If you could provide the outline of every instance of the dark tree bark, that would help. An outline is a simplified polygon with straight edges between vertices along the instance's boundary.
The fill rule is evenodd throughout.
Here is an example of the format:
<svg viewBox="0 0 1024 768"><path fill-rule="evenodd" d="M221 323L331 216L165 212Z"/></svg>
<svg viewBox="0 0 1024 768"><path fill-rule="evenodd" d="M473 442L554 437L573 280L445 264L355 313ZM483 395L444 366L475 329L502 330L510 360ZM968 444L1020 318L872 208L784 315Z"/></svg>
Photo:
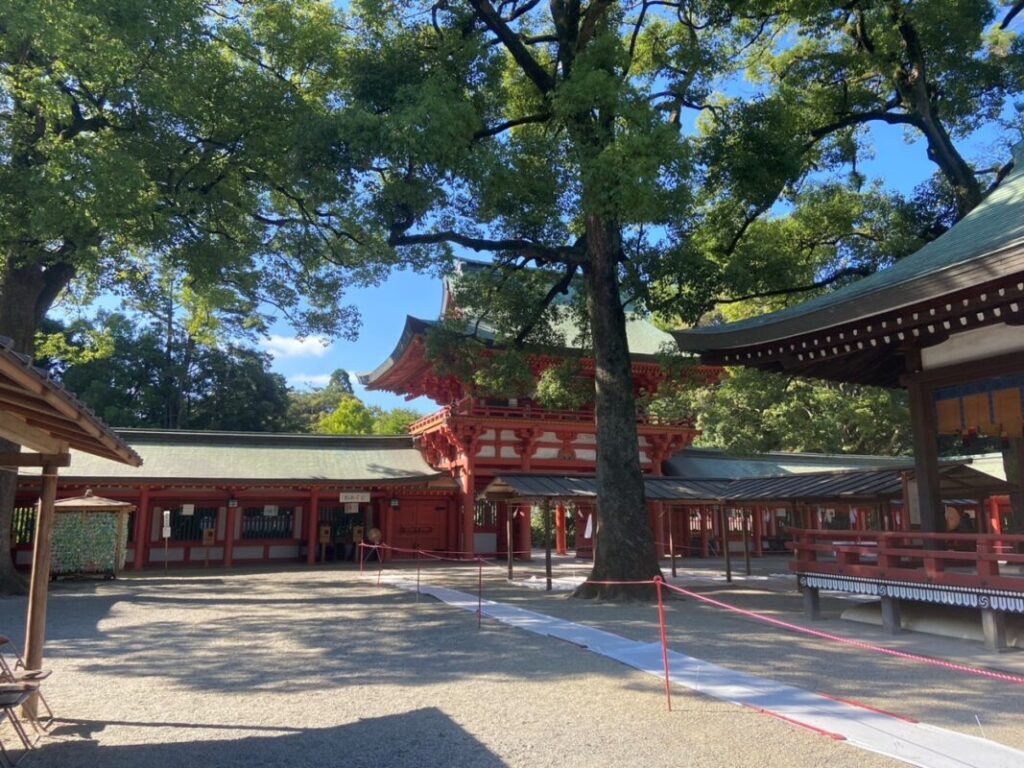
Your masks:
<svg viewBox="0 0 1024 768"><path fill-rule="evenodd" d="M0 335L11 338L15 350L30 355L34 352L34 339L39 324L60 292L68 283L73 275L73 268L62 262L49 266L33 261L19 265L9 257L0 274ZM0 594L25 594L27 583L16 570L10 554L12 546L11 532L17 480L17 476L11 472L0 472ZM0 439L0 451L18 451L20 445Z"/></svg>
<svg viewBox="0 0 1024 768"><path fill-rule="evenodd" d="M940 118L937 107L929 91L930 87L925 54L914 26L902 11L894 11L894 18L910 63L909 69L899 68L895 77L895 85L909 112L916 117L914 123L926 137L928 157L937 165L956 191L960 219L978 204L983 196L982 187L973 170L959 152Z"/></svg>
<svg viewBox="0 0 1024 768"><path fill-rule="evenodd" d="M597 437L597 457L596 472L599 494L595 517L595 560L590 578L593 582L651 580L660 573L646 512L638 440L631 360L626 337L626 320L620 297L617 268L620 251L620 236L617 228L592 215L587 221L587 263L584 274L595 364L595 413ZM576 596L621 599L649 599L655 594L652 586L620 586L585 584L576 591Z"/></svg>

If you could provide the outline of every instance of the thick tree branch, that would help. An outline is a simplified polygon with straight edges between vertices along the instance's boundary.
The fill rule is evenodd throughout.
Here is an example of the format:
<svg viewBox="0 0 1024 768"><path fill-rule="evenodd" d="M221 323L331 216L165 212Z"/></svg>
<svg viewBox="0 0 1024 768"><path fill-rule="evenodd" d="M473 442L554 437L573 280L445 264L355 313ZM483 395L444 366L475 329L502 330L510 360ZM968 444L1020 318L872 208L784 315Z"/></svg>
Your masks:
<svg viewBox="0 0 1024 768"><path fill-rule="evenodd" d="M1014 19L1024 8L1024 0L1018 0L1010 9L1000 24L1000 29L1003 30L1007 29Z"/></svg>
<svg viewBox="0 0 1024 768"><path fill-rule="evenodd" d="M583 15L576 43L577 52L581 51L589 44L596 34L599 23L606 14L609 8L613 3L609 0L592 0Z"/></svg>
<svg viewBox="0 0 1024 768"><path fill-rule="evenodd" d="M540 113L511 119L483 129L474 133L473 138L477 140L492 137L512 128L527 124L542 123L548 120L552 117L551 113L547 112Z"/></svg>
<svg viewBox="0 0 1024 768"><path fill-rule="evenodd" d="M905 113L897 113L886 111L897 105L890 100L882 109L848 114L832 123L822 126L811 131L813 139L812 144L829 135L843 129L857 125L862 125L869 122L883 122L893 125L904 124L920 127L920 119L914 115Z"/></svg>
<svg viewBox="0 0 1024 768"><path fill-rule="evenodd" d="M554 79L533 56L524 43L512 30L499 14L488 0L470 0L470 4L490 31L497 36L527 77L531 80L541 93L548 94L554 87Z"/></svg>
<svg viewBox="0 0 1024 768"><path fill-rule="evenodd" d="M875 271L869 266L862 265L847 267L836 272L826 278L801 286L768 290L761 292L757 292L735 297L718 297L711 300L712 305L739 303L743 301L807 292L826 287L847 277L856 276L866 277Z"/></svg>
<svg viewBox="0 0 1024 768"><path fill-rule="evenodd" d="M578 265L571 265L566 268L564 275L552 286L538 305L536 311L530 321L521 327L515 338L515 344L520 346L534 329L542 316L557 296L567 294L570 285L578 270Z"/></svg>
<svg viewBox="0 0 1024 768"><path fill-rule="evenodd" d="M505 6L510 5L514 6L511 12L504 20L506 23L510 23L521 16L527 13L539 4L541 0L529 0L521 5L517 3L508 3L502 2L499 6L499 11L503 13L505 10Z"/></svg>
<svg viewBox="0 0 1024 768"><path fill-rule="evenodd" d="M473 237L450 230L416 234L405 234L402 223L393 228L387 243L394 247L451 243L479 252L513 252L540 265L561 264L579 265L583 263L582 257L575 246L550 247L525 239L493 239Z"/></svg>

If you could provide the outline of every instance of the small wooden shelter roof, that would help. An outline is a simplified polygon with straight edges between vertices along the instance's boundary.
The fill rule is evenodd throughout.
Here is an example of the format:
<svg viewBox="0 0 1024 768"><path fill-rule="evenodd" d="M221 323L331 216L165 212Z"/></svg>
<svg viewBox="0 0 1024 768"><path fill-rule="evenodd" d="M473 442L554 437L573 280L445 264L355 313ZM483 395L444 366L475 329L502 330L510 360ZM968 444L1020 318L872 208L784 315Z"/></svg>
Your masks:
<svg viewBox="0 0 1024 768"><path fill-rule="evenodd" d="M1001 323L1012 325L1024 322L1024 142L1016 148L1014 169L993 192L950 230L892 266L825 295L776 312L733 323L673 332L681 350L700 353L704 363L746 366L835 380L899 387L907 348L936 346L954 333Z"/></svg>
<svg viewBox="0 0 1024 768"><path fill-rule="evenodd" d="M136 509L135 505L127 502L96 496L91 489L87 489L82 496L61 499L54 502L55 512L131 512Z"/></svg>
<svg viewBox="0 0 1024 768"><path fill-rule="evenodd" d="M903 493L903 473L912 473L911 466L899 468L822 472L779 476L715 480L690 480L681 478L645 477L645 496L648 501L724 503L771 502L865 502L900 499ZM598 495L596 478L587 476L525 475L503 474L494 479L479 495L491 499L517 499L522 501L595 499ZM1008 492L1009 484L961 462L940 467L942 497L951 499L974 498Z"/></svg>
<svg viewBox="0 0 1024 768"><path fill-rule="evenodd" d="M850 502L900 499L903 494L902 472L894 469L870 470L818 473L765 478L745 478L730 483L722 499L737 502L780 501L817 501ZM1008 493L1009 484L963 463L942 465L939 470L942 497L948 499L976 499L993 494ZM904 470L912 476L910 466Z"/></svg>
<svg viewBox="0 0 1024 768"><path fill-rule="evenodd" d="M0 336L0 435L29 449L47 455L65 454L71 449L135 467L142 465L141 457L90 410L44 371L33 366L30 358L15 351L10 339Z"/></svg>
<svg viewBox="0 0 1024 768"><path fill-rule="evenodd" d="M479 495L485 498L516 498L522 500L574 500L595 499L599 493L595 476L524 475L503 474L495 478ZM647 477L644 481L646 498L650 501L693 501L718 499L729 484L725 481L687 480L679 478Z"/></svg>

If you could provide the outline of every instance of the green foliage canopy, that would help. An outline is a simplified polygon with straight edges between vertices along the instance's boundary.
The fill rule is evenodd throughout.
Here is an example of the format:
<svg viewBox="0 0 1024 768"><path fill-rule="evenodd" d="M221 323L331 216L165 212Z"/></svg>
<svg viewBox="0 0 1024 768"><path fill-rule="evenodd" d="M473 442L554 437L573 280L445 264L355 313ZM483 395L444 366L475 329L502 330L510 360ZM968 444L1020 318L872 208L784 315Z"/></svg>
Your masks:
<svg viewBox="0 0 1024 768"><path fill-rule="evenodd" d="M282 430L288 426L288 391L284 377L270 371L270 357L255 350L229 344L205 344L177 331L168 336L164 327L139 322L137 317L105 312L94 318L77 320L48 334L40 345L40 352L68 389L76 394L106 422L118 427L260 431Z"/></svg>
<svg viewBox="0 0 1024 768"><path fill-rule="evenodd" d="M746 454L774 451L795 451L892 455L907 454L911 446L908 408L905 395L875 388L786 377L750 369L729 369L724 379L716 386L685 391L678 396L678 405L696 416L697 425L703 432L696 445Z"/></svg>

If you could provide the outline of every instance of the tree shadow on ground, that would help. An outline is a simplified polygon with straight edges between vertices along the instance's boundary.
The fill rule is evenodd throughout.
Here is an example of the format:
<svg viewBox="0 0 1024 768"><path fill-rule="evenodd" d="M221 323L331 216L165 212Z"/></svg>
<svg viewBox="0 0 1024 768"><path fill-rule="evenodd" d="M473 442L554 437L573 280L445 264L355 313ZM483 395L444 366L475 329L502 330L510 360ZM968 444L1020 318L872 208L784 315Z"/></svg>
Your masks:
<svg viewBox="0 0 1024 768"><path fill-rule="evenodd" d="M68 737L69 731L125 725L137 727L198 729L222 728L227 732L246 731L245 727L184 724L173 722L129 723L90 721L57 721L57 739L44 743L25 763L33 768L233 768L250 768L254 765L309 767L340 766L347 768L421 768L458 766L462 768L492 768L505 765L500 758L437 708L424 708L397 715L367 719L337 727L313 729L266 728L267 735L253 735L240 738L103 746L95 741Z"/></svg>
<svg viewBox="0 0 1024 768"><path fill-rule="evenodd" d="M290 593L261 596L260 584L197 584L185 579L156 588L104 595L91 592L52 602L47 637L47 659L73 659L78 670L100 679L162 679L196 692L291 691L298 687L343 688L364 685L428 686L502 671L521 680L551 680L551 673L515 665L514 654L545 653L551 649L544 637L515 633L488 621L479 630L475 615L446 607L435 600L365 583L334 584L326 591L298 583ZM590 668L601 669L601 661L588 658Z"/></svg>

